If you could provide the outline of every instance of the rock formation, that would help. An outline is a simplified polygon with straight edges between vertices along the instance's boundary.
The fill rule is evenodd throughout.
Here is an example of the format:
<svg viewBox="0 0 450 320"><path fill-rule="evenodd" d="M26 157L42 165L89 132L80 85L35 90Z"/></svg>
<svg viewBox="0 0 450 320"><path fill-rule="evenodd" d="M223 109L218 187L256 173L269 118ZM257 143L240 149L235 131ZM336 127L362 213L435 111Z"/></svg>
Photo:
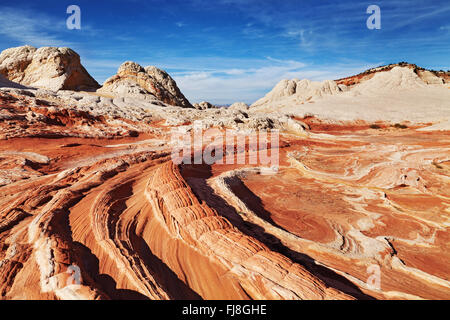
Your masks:
<svg viewBox="0 0 450 320"><path fill-rule="evenodd" d="M417 70L416 72L420 78L421 79L427 84L431 84L440 85L445 84L445 78L440 77L428 70Z"/></svg>
<svg viewBox="0 0 450 320"><path fill-rule="evenodd" d="M203 102L193 104L193 107L198 110L204 110L216 108L215 106L208 102L204 101L201 101Z"/></svg>
<svg viewBox="0 0 450 320"><path fill-rule="evenodd" d="M0 73L0 88L4 87L7 88L28 88L26 87L21 85L13 82L7 79L2 75Z"/></svg>
<svg viewBox="0 0 450 320"><path fill-rule="evenodd" d="M154 212L169 231L171 237L180 239L206 256L215 259L239 279L240 285L252 299L342 299L351 298L336 290L327 288L323 282L316 278L299 265L294 264L286 258L274 252L258 241L243 234L221 215L198 200L182 177L178 168L170 162L158 168L147 184L146 195L152 205ZM249 279L257 279L257 281L249 281Z"/></svg>
<svg viewBox="0 0 450 320"><path fill-rule="evenodd" d="M303 80L293 79L295 80L282 80L264 97L254 103L251 107L256 107L282 101L286 103L301 103L313 101L327 95L335 95L345 90L337 85L334 81L328 80L321 82L316 82L305 79Z"/></svg>
<svg viewBox="0 0 450 320"><path fill-rule="evenodd" d="M358 91L358 93L363 95L372 94L376 95L385 94L406 90L419 90L426 87L426 83L411 69L403 67L395 67L387 72L380 72L376 74L370 79L360 83L351 90L354 91Z"/></svg>
<svg viewBox="0 0 450 320"><path fill-rule="evenodd" d="M63 90L72 90L77 91L84 90L89 91L96 90L99 86L97 82L92 78L81 64L79 55L71 49L67 48L44 47L37 49L30 46L23 46L4 50L0 55L0 73L11 81L28 86L49 89L54 91Z"/></svg>
<svg viewBox="0 0 450 320"><path fill-rule="evenodd" d="M360 83L370 79L376 74L390 71L393 69L398 67L410 69L411 70L418 75L421 80L428 84L441 84L450 83L450 72L430 70L425 69L418 66L417 65L404 62L400 62L402 63L391 64L370 69L363 72L357 75L352 76L336 80L337 84L342 84L348 86L352 86Z"/></svg>
<svg viewBox="0 0 450 320"><path fill-rule="evenodd" d="M155 67L151 66L145 68L134 62L129 61L122 64L119 68L117 74L106 80L102 87L98 92L105 94L110 94L122 97L127 96L138 98L145 100L151 99L158 100L171 105L186 108L192 108L192 106L181 92L176 83L166 72Z"/></svg>
<svg viewBox="0 0 450 320"><path fill-rule="evenodd" d="M450 287L448 266L450 229L448 220L450 160L449 123L434 120L448 117L448 89L439 84L428 84L413 70L400 67L378 72L354 85L285 81L271 94L267 113L262 106L247 109L244 104L201 110L170 105L161 101L163 92L168 98L170 82L157 71L130 63L123 66L110 86L124 89L124 95L29 88L0 78L0 299L297 299L450 299ZM224 162L174 163L172 156L174 149L201 132L205 135L199 144L184 148L186 160L195 159L212 145L205 134L214 139L215 152L224 147ZM388 111L368 108L377 100L390 107L399 106L402 121L394 124L386 120L371 122L362 118L368 114L394 119ZM308 108L316 113L337 109L333 118L297 115L299 108ZM260 160L269 153L278 158L277 163L266 164ZM9 60L10 70L29 69L15 60ZM285 103L298 100L304 103L287 106L291 111L285 112L277 97ZM22 62L34 54L32 49L21 48ZM279 130L279 141L268 139L270 128ZM352 110L356 119L344 120L336 117ZM307 93L315 93L314 103L302 101ZM161 91L152 93L143 87L152 83ZM420 99L427 99L428 108L421 108ZM231 132L237 136L223 140Z"/></svg>
<svg viewBox="0 0 450 320"><path fill-rule="evenodd" d="M242 102L235 102L237 103L233 103L231 106L230 105L228 109L231 110L240 110L244 111L249 109L249 107L246 103Z"/></svg>
<svg viewBox="0 0 450 320"><path fill-rule="evenodd" d="M359 75L335 81L326 81L319 83L306 80L283 80L269 93L250 107L256 113L268 114L285 113L301 118L312 115L331 121L355 121L362 120L371 122L382 121L388 121L395 124L399 122L410 121L417 123L436 122L446 122L450 117L450 91L443 82L443 78L436 76L442 74L438 73L427 72L419 68L413 68L409 66L392 65L392 66L378 68Z"/></svg>

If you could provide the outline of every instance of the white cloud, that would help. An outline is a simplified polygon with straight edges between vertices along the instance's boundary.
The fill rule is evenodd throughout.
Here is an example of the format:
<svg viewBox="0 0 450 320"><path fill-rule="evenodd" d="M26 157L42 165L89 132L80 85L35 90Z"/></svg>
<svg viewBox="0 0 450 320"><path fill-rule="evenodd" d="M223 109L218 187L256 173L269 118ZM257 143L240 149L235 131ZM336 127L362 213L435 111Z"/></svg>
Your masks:
<svg viewBox="0 0 450 320"><path fill-rule="evenodd" d="M21 44L26 44L39 47L42 46L63 46L68 44L57 36L57 32L65 27L65 21L54 21L47 16L38 13L2 7L0 10L0 34L17 41Z"/></svg>
<svg viewBox="0 0 450 320"><path fill-rule="evenodd" d="M53 17L43 12L32 10L21 10L9 7L0 7L0 34L8 38L16 41L21 45L31 45L36 47L49 46L60 46L73 47L77 44L63 39L70 35L80 34L91 37L100 34L99 30L83 22L80 31L68 30L66 24L66 16L64 11L60 17ZM114 37L115 40L129 41L129 39L119 35Z"/></svg>
<svg viewBox="0 0 450 320"><path fill-rule="evenodd" d="M228 75L242 75L246 73L248 71L244 69L231 69L229 70L225 70L224 73L226 73Z"/></svg>
<svg viewBox="0 0 450 320"><path fill-rule="evenodd" d="M435 10L421 14L409 19L405 19L396 25L393 29L395 29L407 26L412 24L416 24L423 20L428 19L430 19L436 16L444 14L449 11L450 11L450 6L443 6L445 7L440 7Z"/></svg>
<svg viewBox="0 0 450 320"><path fill-rule="evenodd" d="M267 57L265 65L256 68L240 69L221 69L206 71L201 71L177 72L171 73L181 90L191 102L207 101L218 104L230 104L237 101L244 101L250 104L260 98L270 90L282 79L305 78L312 80L336 79L358 73L376 65L362 64L339 65L331 67L327 65L317 69L312 66L308 66L301 62L292 60L281 60Z"/></svg>

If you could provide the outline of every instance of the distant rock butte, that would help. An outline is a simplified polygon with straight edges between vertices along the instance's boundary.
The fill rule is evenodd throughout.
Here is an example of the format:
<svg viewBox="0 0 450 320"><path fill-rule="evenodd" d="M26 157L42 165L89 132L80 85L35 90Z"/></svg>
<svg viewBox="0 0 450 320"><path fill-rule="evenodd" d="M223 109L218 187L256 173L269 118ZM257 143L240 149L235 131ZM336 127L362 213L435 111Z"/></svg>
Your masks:
<svg viewBox="0 0 450 320"><path fill-rule="evenodd" d="M450 83L450 72L440 71L428 70L413 64L402 62L401 63L391 64L375 68L369 69L357 75L352 76L335 80L339 84L343 84L349 86L351 86L370 79L375 75L379 73L390 71L397 67L401 67L411 69L415 73L416 73L421 80L428 84L437 84Z"/></svg>
<svg viewBox="0 0 450 320"><path fill-rule="evenodd" d="M253 104L252 107L264 105L288 98L294 98L298 102L307 102L314 98L319 98L325 95L334 95L346 90L346 86L339 86L335 81L328 80L321 82L310 81L306 79L302 80L296 79L291 80L282 80L264 97Z"/></svg>
<svg viewBox="0 0 450 320"><path fill-rule="evenodd" d="M233 103L231 106L230 105L228 109L233 110L248 110L249 108L249 107L246 103L242 102L235 102L237 103Z"/></svg>
<svg viewBox="0 0 450 320"><path fill-rule="evenodd" d="M168 104L185 108L191 108L193 107L181 92L176 83L166 72L153 66L143 67L134 62L128 61L119 66L117 74L106 80L102 88L98 90L99 93L142 98L151 97L164 102Z"/></svg>
<svg viewBox="0 0 450 320"><path fill-rule="evenodd" d="M199 103L196 103L193 105L195 109L200 110L204 110L216 108L217 107L208 102L204 101L203 101Z"/></svg>
<svg viewBox="0 0 450 320"><path fill-rule="evenodd" d="M449 110L450 93L447 81L448 72L427 70L413 65L401 64L376 68L355 76L334 81L328 80L321 82L315 82L307 80L282 80L264 97L254 103L251 107L252 111L268 115L272 113L285 113L301 118L311 115L331 121L354 121L361 120L373 122L378 121L398 122L407 121L418 123L442 122L449 120Z"/></svg>
<svg viewBox="0 0 450 320"><path fill-rule="evenodd" d="M11 81L20 84L33 87L44 88L56 91L60 90L87 91L96 90L100 85L93 79L81 64L80 57L76 52L68 48L44 47L38 49L31 46L23 46L4 50L0 55L0 74L4 76Z"/></svg>
<svg viewBox="0 0 450 320"><path fill-rule="evenodd" d="M337 95L355 89L361 94L365 94L365 91L379 94L383 94L389 91L400 89L415 89L429 85L442 86L450 82L450 76L449 72L428 70L413 64L403 63L398 63L371 69L357 75L336 80L326 80L322 82L317 82L306 79L301 80L297 79L287 80L282 80L265 96L254 103L252 107L266 106L275 104L290 105L297 105L315 101L327 96Z"/></svg>

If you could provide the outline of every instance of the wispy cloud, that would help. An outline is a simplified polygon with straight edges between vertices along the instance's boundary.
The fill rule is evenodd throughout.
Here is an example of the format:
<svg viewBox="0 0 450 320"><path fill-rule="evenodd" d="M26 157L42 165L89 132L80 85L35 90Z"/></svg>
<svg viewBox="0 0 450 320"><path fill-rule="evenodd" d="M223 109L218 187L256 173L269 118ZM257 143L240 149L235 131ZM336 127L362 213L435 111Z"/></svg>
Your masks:
<svg viewBox="0 0 450 320"><path fill-rule="evenodd" d="M74 47L80 43L72 40L78 36L80 40L92 39L96 37L100 34L105 34L104 30L98 29L87 23L82 22L81 30L71 30L67 29L65 17L64 13L57 17L48 14L42 11L27 9L18 9L10 7L4 7L0 6L0 35L17 42L20 45L31 45L36 47L49 46L61 46ZM114 35L109 38L120 41L129 41L130 37L119 35Z"/></svg>
<svg viewBox="0 0 450 320"><path fill-rule="evenodd" d="M302 62L291 60L284 60L267 57L265 64L256 68L229 69L219 69L207 71L202 70L185 72L176 72L172 74L177 83L185 95L194 102L198 102L203 100L221 104L229 104L241 100L245 100L244 102L251 103L262 97L266 93L278 82L283 79L304 78L315 80L335 79L360 72L370 67L378 66L378 64L341 65L329 66L309 66ZM262 64L259 60L256 64Z"/></svg>
<svg viewBox="0 0 450 320"><path fill-rule="evenodd" d="M9 38L17 41L21 44L27 44L35 46L60 46L69 45L66 41L62 40L57 34L57 30L61 30L66 27L64 21L56 21L48 16L40 13L15 9L6 7L0 7L0 34Z"/></svg>
<svg viewBox="0 0 450 320"><path fill-rule="evenodd" d="M404 19L393 27L393 30L407 26L412 24L416 24L426 19L430 19L436 16L442 15L445 14L448 18L448 12L450 12L450 6L444 6L429 12L426 12L421 14L417 14L413 17L408 19Z"/></svg>

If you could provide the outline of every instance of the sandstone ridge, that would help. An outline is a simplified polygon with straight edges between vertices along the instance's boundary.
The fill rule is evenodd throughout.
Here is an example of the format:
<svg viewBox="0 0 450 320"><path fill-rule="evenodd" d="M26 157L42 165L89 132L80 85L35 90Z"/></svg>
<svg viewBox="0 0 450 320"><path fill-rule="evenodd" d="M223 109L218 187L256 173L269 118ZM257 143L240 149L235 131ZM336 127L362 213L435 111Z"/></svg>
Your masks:
<svg viewBox="0 0 450 320"><path fill-rule="evenodd" d="M334 81L328 80L321 82L317 82L306 79L301 80L297 79L291 80L282 80L264 97L253 104L252 107L273 103L279 100L289 99L294 101L297 103L307 102L327 95L334 95L346 90L346 86L338 86Z"/></svg>
<svg viewBox="0 0 450 320"><path fill-rule="evenodd" d="M356 121L361 120L374 122L378 121L422 123L437 122L446 122L450 117L450 91L445 79L446 72L434 72L420 68L413 68L408 65L394 65L376 69L360 75L335 81L314 82L307 80L284 80L280 82L264 97L253 104L250 110L267 115L273 113L288 113L298 117L315 116L328 121Z"/></svg>

